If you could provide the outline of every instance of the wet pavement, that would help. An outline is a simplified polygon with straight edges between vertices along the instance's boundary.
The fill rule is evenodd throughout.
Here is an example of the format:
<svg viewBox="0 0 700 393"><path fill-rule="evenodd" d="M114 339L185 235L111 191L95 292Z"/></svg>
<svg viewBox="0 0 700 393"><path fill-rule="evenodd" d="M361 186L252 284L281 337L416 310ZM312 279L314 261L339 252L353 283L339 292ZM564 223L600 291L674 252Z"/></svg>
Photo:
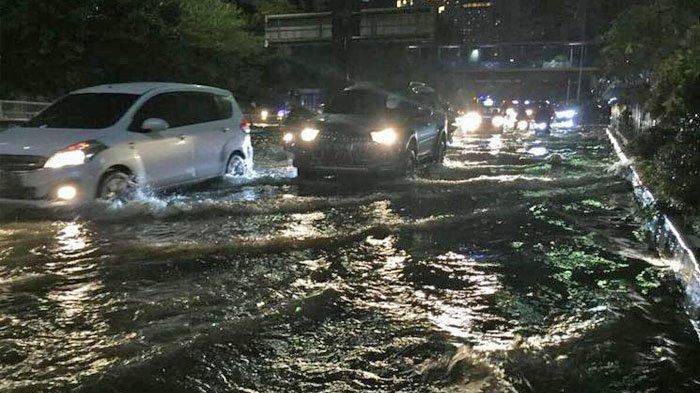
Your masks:
<svg viewBox="0 0 700 393"><path fill-rule="evenodd" d="M615 173L615 157L601 129L561 131L545 138L513 133L457 136L443 166L423 169L414 179L298 182L287 158L270 135L256 140L256 173L247 180L227 180L160 196L147 196L125 205L93 205L79 212L2 212L0 224L0 392L197 392L366 391L675 392L700 390L700 345L684 308L684 293L673 274L649 248L644 226L650 217L635 204L629 185Z"/></svg>

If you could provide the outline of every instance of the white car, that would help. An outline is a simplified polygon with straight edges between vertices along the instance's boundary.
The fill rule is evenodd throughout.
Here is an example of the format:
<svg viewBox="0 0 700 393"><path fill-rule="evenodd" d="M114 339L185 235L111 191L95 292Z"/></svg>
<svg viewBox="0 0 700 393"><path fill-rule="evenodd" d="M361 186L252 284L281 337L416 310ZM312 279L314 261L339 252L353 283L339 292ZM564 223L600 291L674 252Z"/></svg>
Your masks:
<svg viewBox="0 0 700 393"><path fill-rule="evenodd" d="M79 90L63 97L25 124L0 133L0 204L39 205L75 205L95 199L116 200L129 199L138 186L156 189L175 187L227 175L239 176L246 174L253 157L249 126L232 94L225 90L197 85L146 82L103 85Z"/></svg>

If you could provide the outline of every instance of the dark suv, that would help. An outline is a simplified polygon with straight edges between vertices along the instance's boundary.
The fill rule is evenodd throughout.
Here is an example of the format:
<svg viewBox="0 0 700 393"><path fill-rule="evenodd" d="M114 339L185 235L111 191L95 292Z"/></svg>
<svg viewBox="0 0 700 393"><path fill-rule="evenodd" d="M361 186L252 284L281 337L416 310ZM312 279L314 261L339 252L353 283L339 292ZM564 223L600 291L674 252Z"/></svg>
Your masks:
<svg viewBox="0 0 700 393"><path fill-rule="evenodd" d="M446 147L445 122L432 110L402 96L371 85L358 84L344 89L333 98L321 114L310 120L296 130L288 132L284 137L287 148L294 153L294 166L298 168L299 177L308 177L319 174L364 173L389 173L406 174L413 172L417 164L423 162L441 162L444 158Z"/></svg>

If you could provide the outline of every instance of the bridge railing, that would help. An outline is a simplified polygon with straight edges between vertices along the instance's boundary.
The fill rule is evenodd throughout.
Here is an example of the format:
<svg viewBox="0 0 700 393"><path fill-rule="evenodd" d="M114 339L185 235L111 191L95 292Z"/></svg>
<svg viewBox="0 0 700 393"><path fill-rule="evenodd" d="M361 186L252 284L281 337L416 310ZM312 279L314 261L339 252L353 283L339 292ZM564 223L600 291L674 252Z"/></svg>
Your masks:
<svg viewBox="0 0 700 393"><path fill-rule="evenodd" d="M325 41L330 42L332 35L331 12L324 13L293 14L277 15L270 15L266 16L265 42L267 46L271 43L283 43Z"/></svg>
<svg viewBox="0 0 700 393"><path fill-rule="evenodd" d="M28 120L43 110L50 105L50 103L29 101L7 100L0 100L0 122L23 122Z"/></svg>
<svg viewBox="0 0 700 393"><path fill-rule="evenodd" d="M489 71L528 70L561 71L576 72L580 70L589 71L595 71L596 65L595 58L597 51L589 42L528 42L526 43L502 43L469 47L458 45L442 45L437 47L438 62L442 68L457 71ZM415 59L421 52L422 48L414 46L409 48L409 59Z"/></svg>

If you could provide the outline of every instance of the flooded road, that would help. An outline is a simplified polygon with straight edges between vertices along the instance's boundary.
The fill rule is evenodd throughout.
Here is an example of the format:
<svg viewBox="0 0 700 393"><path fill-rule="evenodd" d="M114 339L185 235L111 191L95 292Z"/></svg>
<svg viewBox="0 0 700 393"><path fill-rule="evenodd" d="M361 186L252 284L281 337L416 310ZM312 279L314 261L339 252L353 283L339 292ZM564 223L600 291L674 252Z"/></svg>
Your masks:
<svg viewBox="0 0 700 393"><path fill-rule="evenodd" d="M269 136L256 140L256 174L250 179L209 184L160 196L148 196L122 206L91 206L80 212L4 212L0 227L0 392L214 392L359 391L687 392L700 390L700 345L683 307L683 291L672 273L648 248L644 226L649 217L635 204L630 186L614 172L615 157L601 129L557 133L545 138L515 134L457 136L442 167L425 169L413 179L298 182L285 154Z"/></svg>

